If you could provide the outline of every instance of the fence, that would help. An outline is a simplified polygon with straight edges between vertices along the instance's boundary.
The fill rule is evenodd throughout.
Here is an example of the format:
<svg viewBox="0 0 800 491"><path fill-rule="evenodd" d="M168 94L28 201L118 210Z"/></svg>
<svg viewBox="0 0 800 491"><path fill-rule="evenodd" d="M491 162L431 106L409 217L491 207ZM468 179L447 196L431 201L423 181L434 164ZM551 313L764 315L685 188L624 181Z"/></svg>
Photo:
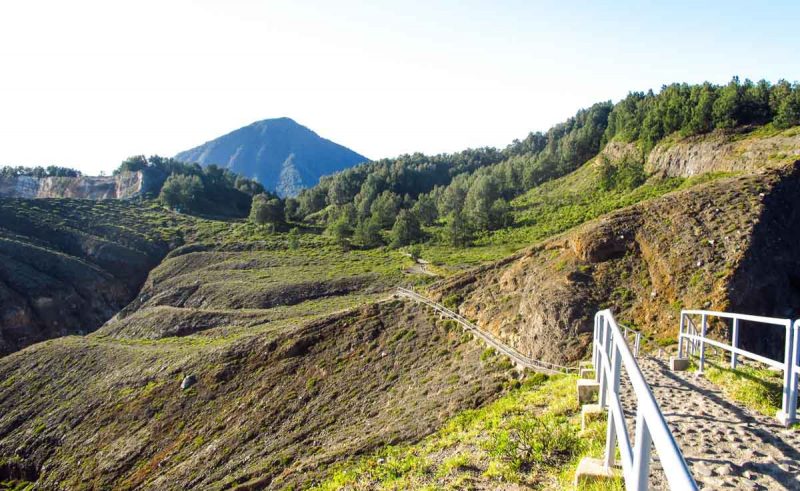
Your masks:
<svg viewBox="0 0 800 491"><path fill-rule="evenodd" d="M430 307L441 314L455 321L465 329L481 339L499 352L514 360L518 365L538 371L550 374L557 373L568 373L573 371L577 371L577 367L569 367L534 359L524 355L515 350L504 343L491 334L483 330L459 314L438 303L434 302L423 296L409 289L398 287L396 292L400 295L405 296L424 304Z"/></svg>
<svg viewBox="0 0 800 491"><path fill-rule="evenodd" d="M651 444L654 446L671 489L693 490L697 487L680 450L650 389L630 349L623 333L608 309L596 313L594 327L593 359L596 379L599 383L599 405L608 410L608 419L604 465L608 469L615 465L616 447L619 446L624 479L628 491L642 491L648 489ZM623 366L628 377L636 399L635 438L631 444L620 399L620 379Z"/></svg>
<svg viewBox="0 0 800 491"><path fill-rule="evenodd" d="M797 375L800 371L797 362L799 346L797 338L800 333L800 320L793 322L788 319L701 310L681 310L678 355L679 359L684 356L684 350L690 356L698 356L698 370L702 373L705 367L706 346L711 346L730 352L730 367L737 368L739 355L760 362L783 371L783 389L781 410L776 417L786 426L795 420L797 395ZM739 332L741 321L782 327L785 332L784 361L778 361L739 348ZM709 318L728 319L732 321L731 334L731 345L707 337L708 323ZM701 323L699 331L691 316L701 316Z"/></svg>

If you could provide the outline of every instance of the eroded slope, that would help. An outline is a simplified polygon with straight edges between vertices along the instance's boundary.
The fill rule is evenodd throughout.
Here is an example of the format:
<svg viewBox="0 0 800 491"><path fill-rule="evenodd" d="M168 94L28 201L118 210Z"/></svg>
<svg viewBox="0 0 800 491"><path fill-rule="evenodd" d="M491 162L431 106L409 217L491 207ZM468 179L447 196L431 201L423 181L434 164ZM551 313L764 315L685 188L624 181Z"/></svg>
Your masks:
<svg viewBox="0 0 800 491"><path fill-rule="evenodd" d="M741 311L764 315L795 315L800 302L798 249L789 246L798 240L800 193L799 163L747 176L725 178L673 193L620 210L545 242L515 256L441 282L433 290L438 297L460 304L459 312L491 330L522 351L547 361L563 362L582 358L591 337L592 317L599 308L611 307L620 320L660 337L673 337L677 331L678 313L682 307Z"/></svg>
<svg viewBox="0 0 800 491"><path fill-rule="evenodd" d="M148 489L218 489L246 482L258 488L309 481L330 463L391 442L420 439L459 409L477 406L500 390L508 375L508 365L481 362L482 346L413 305L392 302L373 305L301 326L284 325L229 343L204 342L192 337L160 342L128 342L96 336L64 338L43 343L0 360L0 453L8 463L2 479L13 473L49 488L74 489L125 487ZM180 390L181 379L187 374L195 374L198 382L188 390Z"/></svg>
<svg viewBox="0 0 800 491"><path fill-rule="evenodd" d="M41 340L65 335L92 331L115 314L135 296L148 273L180 238L176 227L183 219L153 207L120 201L0 199L0 356Z"/></svg>

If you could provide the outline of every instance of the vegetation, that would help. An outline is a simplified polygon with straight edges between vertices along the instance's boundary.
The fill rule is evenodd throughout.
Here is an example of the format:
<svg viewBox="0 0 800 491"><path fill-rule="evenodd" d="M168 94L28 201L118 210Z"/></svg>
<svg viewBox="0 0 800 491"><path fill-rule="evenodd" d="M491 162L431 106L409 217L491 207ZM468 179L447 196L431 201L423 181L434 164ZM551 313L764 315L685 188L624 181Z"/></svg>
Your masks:
<svg viewBox="0 0 800 491"><path fill-rule="evenodd" d="M245 217L249 214L252 197L261 194L266 194L263 186L255 181L214 165L203 167L196 163L190 164L173 159L156 156L147 157L141 155L128 158L114 171L114 175L124 172L144 172L147 178L150 197L158 196L159 200L170 208L184 212L225 217ZM267 194L268 199L277 198L273 195Z"/></svg>
<svg viewBox="0 0 800 491"><path fill-rule="evenodd" d="M275 227L283 224L285 220L285 216L284 203L275 196L271 196L265 193L261 193L253 197L250 212L250 220L255 223L261 225L269 224Z"/></svg>
<svg viewBox="0 0 800 491"><path fill-rule="evenodd" d="M735 369L731 369L724 360L716 361L709 360L707 355L704 370L706 378L720 387L726 396L763 415L773 417L781 409L783 385L782 372L775 371L750 365L741 364Z"/></svg>
<svg viewBox="0 0 800 491"><path fill-rule="evenodd" d="M543 133L533 133L500 151L491 148L473 149L458 153L429 156L414 154L367 163L321 179L319 185L303 191L292 203L292 219L324 227L344 243L370 248L386 244L425 243L425 254L433 253L438 262L472 264L497 257L612 210L697 182L653 177L645 173L644 162L650 150L660 142L716 131L747 131L762 124L778 130L800 124L800 87L782 80L777 83L742 81L734 77L729 84L674 84L662 87L661 92L633 92L618 103L603 102L577 112L575 116ZM567 176L597 155L592 173L581 193L562 184L573 179ZM633 143L639 154L629 154L616 161L598 152L610 141ZM403 230L413 215L424 233L397 241L392 231L402 214ZM543 196L546 202L531 203Z"/></svg>
<svg viewBox="0 0 800 491"><path fill-rule="evenodd" d="M82 175L80 171L75 169L51 165L46 167L38 166L34 167L16 166L0 166L0 178L11 178L25 176L37 178L52 177L78 177Z"/></svg>
<svg viewBox="0 0 800 491"><path fill-rule="evenodd" d="M540 374L530 374L520 386L501 398L478 409L465 411L445 423L438 431L414 445L389 446L353 462L340 465L313 489L320 491L335 490L362 485L373 489L443 489L488 488L504 483L516 483L521 485L564 489L569 487L578 461L585 456L600 457L605 440L605 421L591 422L585 431L580 431L580 412L574 392L575 377L560 376L548 379ZM613 482L608 489L622 489L622 482ZM482 358L495 355L485 352Z"/></svg>

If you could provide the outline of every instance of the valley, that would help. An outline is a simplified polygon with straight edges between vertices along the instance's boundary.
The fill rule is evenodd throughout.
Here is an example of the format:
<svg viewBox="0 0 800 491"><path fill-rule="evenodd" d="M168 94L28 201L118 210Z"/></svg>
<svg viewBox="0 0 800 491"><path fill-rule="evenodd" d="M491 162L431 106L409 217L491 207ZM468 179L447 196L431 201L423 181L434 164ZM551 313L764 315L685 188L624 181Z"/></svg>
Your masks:
<svg viewBox="0 0 800 491"><path fill-rule="evenodd" d="M800 301L797 242L800 223L800 125L758 121L685 134L679 127L648 135L625 135L625 102L596 104L545 134L533 134L503 150L479 149L430 157L417 154L359 165L327 177L293 197L280 197L228 170L157 157L128 159L119 170L162 176L161 190L130 199L0 198L0 488L85 489L557 489L565 487L580 457L601 453L605 434L602 420L581 433L573 376L548 376L515 368L510 361L426 307L392 295L398 286L412 287L462 315L524 355L548 363L575 365L589 356L594 312L609 307L623 324L641 330L650 345L673 349L680 310L687 307L758 312L762 315L794 316ZM520 457L512 441L522 431L557 440L550 451ZM773 356L777 340L745 333L741 346ZM711 325L710 334L725 339L727 331Z"/></svg>

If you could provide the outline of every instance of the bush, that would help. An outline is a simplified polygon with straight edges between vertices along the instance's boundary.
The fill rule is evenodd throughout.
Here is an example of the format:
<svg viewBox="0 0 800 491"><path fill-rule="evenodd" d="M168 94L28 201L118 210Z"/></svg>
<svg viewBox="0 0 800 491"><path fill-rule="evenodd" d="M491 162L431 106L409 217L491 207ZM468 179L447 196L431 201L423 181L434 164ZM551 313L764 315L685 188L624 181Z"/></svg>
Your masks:
<svg viewBox="0 0 800 491"><path fill-rule="evenodd" d="M250 221L260 225L269 224L278 225L283 223L284 219L284 206L282 201L277 198L272 198L266 194L262 194L255 195L252 200L251 209L249 217Z"/></svg>
<svg viewBox="0 0 800 491"><path fill-rule="evenodd" d="M165 180L160 193L159 199L170 208L182 211L186 211L196 209L204 192L203 184L199 177L195 175L184 175L174 174Z"/></svg>
<svg viewBox="0 0 800 491"><path fill-rule="evenodd" d="M446 307L452 310L457 309L460 304L463 300L460 295L456 294L451 294L443 299L442 304Z"/></svg>
<svg viewBox="0 0 800 491"><path fill-rule="evenodd" d="M581 441L572 425L564 417L546 416L519 416L510 421L508 430L497 433L494 438L489 449L490 454L507 462L516 470L528 470L534 467L553 467L568 461L580 452Z"/></svg>

